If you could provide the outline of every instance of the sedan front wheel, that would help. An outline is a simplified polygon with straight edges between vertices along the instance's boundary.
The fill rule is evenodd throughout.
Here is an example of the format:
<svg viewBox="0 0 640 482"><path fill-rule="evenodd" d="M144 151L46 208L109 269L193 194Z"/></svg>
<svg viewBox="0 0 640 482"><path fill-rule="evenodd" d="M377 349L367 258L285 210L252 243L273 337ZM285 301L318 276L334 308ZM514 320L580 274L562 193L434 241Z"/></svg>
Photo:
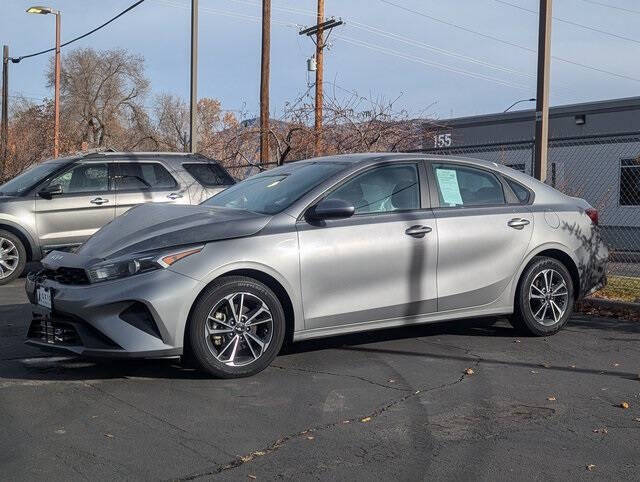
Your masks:
<svg viewBox="0 0 640 482"><path fill-rule="evenodd" d="M281 349L285 332L285 317L280 301L270 288L261 282L247 277L234 276L222 278L206 289L194 308L189 325L189 342L195 359L204 370L219 378L234 378L254 375L268 366Z"/></svg>

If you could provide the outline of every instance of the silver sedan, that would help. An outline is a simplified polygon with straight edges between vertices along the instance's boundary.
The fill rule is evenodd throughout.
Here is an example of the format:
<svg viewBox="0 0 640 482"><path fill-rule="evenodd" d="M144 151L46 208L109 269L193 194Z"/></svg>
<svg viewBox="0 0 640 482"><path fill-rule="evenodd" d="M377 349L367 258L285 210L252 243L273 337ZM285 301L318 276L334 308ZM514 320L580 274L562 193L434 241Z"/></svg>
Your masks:
<svg viewBox="0 0 640 482"><path fill-rule="evenodd" d="M52 252L43 260L44 270L29 276L26 287L34 312L27 343L95 357L189 357L216 377L237 377L255 374L269 365L285 342L377 329L475 317L508 315L518 329L537 336L552 335L566 324L576 300L604 285L607 250L597 233L598 212L585 201L565 195L517 171L489 162L408 154L358 154L298 161L260 174L239 183L197 206L147 204L130 210L97 232L76 253Z"/></svg>

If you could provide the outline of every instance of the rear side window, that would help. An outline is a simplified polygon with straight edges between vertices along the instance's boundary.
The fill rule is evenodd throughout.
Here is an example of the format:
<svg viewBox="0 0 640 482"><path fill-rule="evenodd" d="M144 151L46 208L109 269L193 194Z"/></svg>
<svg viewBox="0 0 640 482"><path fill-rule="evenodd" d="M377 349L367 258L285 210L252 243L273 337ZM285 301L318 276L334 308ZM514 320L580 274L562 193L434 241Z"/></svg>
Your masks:
<svg viewBox="0 0 640 482"><path fill-rule="evenodd" d="M201 184L206 187L212 187L224 185L231 185L235 183L233 179L221 166L215 163L185 163L183 166L185 170Z"/></svg>
<svg viewBox="0 0 640 482"><path fill-rule="evenodd" d="M434 164L434 170L435 178L437 183L440 206L445 207L461 207L505 204L505 198L502 185L496 176L486 171L469 167L444 164Z"/></svg>
<svg viewBox="0 0 640 482"><path fill-rule="evenodd" d="M528 204L530 197L530 191L520 184L510 179L505 179L521 204Z"/></svg>
<svg viewBox="0 0 640 482"><path fill-rule="evenodd" d="M172 189L177 187L177 183L164 166L158 163L139 163L131 162L129 163L117 163L116 180L116 188L119 190L137 190L160 189Z"/></svg>

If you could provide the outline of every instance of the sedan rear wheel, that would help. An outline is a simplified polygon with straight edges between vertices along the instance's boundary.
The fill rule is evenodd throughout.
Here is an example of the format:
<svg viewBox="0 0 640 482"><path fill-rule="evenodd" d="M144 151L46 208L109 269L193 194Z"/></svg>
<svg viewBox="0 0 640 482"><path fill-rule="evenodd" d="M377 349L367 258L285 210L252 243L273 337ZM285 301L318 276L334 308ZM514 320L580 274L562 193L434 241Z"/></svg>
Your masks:
<svg viewBox="0 0 640 482"><path fill-rule="evenodd" d="M565 325L573 310L574 297L572 277L566 267L558 260L546 257L536 257L523 273L516 296L514 313L511 319L514 326L536 336L546 336L556 333Z"/></svg>
<svg viewBox="0 0 640 482"><path fill-rule="evenodd" d="M226 378L249 376L257 373L267 367L278 353L283 343L285 328L284 314L281 304L275 294L266 285L253 279L244 277L227 277L220 280L208 288L195 306L189 325L189 342L195 358L202 368L217 377Z"/></svg>

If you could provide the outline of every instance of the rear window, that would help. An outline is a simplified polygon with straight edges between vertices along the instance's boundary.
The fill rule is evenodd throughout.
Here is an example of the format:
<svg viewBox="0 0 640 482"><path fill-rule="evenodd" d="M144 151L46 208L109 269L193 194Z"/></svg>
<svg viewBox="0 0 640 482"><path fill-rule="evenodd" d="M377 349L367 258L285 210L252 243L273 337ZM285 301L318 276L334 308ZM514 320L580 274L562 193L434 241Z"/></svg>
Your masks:
<svg viewBox="0 0 640 482"><path fill-rule="evenodd" d="M231 185L236 183L231 176L219 165L215 163L185 163L183 166L185 170L201 184L206 187L212 187L224 185Z"/></svg>

